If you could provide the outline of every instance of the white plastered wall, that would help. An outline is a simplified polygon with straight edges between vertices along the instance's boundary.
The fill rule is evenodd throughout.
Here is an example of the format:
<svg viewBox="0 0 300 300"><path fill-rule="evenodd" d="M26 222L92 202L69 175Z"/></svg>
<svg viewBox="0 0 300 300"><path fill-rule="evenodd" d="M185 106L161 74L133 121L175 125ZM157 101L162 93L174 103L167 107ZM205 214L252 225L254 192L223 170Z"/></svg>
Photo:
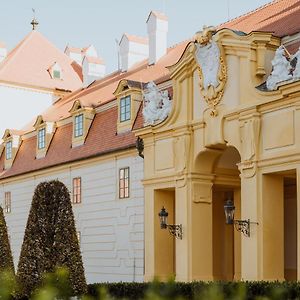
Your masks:
<svg viewBox="0 0 300 300"><path fill-rule="evenodd" d="M11 191L12 209L11 213L5 215L10 237L15 266L17 266L32 197L38 183L46 180L57 179L65 183L69 190L72 191L72 178L80 176L82 181L82 204L73 204L73 209L76 222L76 229L81 235L81 248L86 275L88 283L107 281L111 282L120 281L142 281L144 272L144 204L143 187L141 181L143 177L143 160L139 157L128 157L90 165L83 165L79 167L70 167L48 176L30 176L25 180L0 185L0 202L4 205L4 192ZM130 167L130 198L124 199L118 199L118 174L121 167Z"/></svg>

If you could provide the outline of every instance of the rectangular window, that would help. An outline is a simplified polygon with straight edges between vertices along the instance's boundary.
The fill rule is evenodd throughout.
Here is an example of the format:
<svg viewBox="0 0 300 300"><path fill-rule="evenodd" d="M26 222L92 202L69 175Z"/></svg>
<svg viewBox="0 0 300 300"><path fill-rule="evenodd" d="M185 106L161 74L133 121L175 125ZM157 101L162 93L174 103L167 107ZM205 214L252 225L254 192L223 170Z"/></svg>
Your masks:
<svg viewBox="0 0 300 300"><path fill-rule="evenodd" d="M120 121L123 122L129 120L130 120L131 116L131 97L129 96L127 96L120 99Z"/></svg>
<svg viewBox="0 0 300 300"><path fill-rule="evenodd" d="M38 133L38 149L44 149L45 147L45 128L43 128L39 130Z"/></svg>
<svg viewBox="0 0 300 300"><path fill-rule="evenodd" d="M121 168L119 171L119 198L121 199L125 198L129 198L129 167L125 167L127 168Z"/></svg>
<svg viewBox="0 0 300 300"><path fill-rule="evenodd" d="M53 78L60 79L61 77L61 75L59 70L53 70Z"/></svg>
<svg viewBox="0 0 300 300"><path fill-rule="evenodd" d="M73 201L71 201L75 204L81 203L81 178L79 177L75 178L73 178Z"/></svg>
<svg viewBox="0 0 300 300"><path fill-rule="evenodd" d="M74 132L74 136L77 137L82 136L83 134L83 114L82 114L75 116Z"/></svg>
<svg viewBox="0 0 300 300"><path fill-rule="evenodd" d="M6 160L12 159L12 141L8 141L6 144Z"/></svg>
<svg viewBox="0 0 300 300"><path fill-rule="evenodd" d="M5 192L4 203L4 210L6 213L10 213L11 211L11 192Z"/></svg>

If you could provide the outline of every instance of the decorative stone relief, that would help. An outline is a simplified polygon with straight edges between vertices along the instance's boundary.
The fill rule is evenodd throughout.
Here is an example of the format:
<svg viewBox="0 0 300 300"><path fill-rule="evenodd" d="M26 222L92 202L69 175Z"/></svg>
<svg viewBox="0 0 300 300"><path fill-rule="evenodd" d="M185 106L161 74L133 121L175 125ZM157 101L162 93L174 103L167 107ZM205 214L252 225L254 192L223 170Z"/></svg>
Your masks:
<svg viewBox="0 0 300 300"><path fill-rule="evenodd" d="M240 131L242 147L242 161L239 165L240 171L244 171L244 177L253 177L256 172L256 164L255 160L257 159L259 148L259 140L261 124L260 120L259 115L255 115L250 119L248 119L242 122L240 126Z"/></svg>
<svg viewBox="0 0 300 300"><path fill-rule="evenodd" d="M267 89L270 90L275 90L277 87L278 83L292 79L293 75L291 73L292 68L289 61L286 57L285 54L285 50L284 46L281 46L276 50L274 59L272 61L272 65L273 69L266 82Z"/></svg>
<svg viewBox="0 0 300 300"><path fill-rule="evenodd" d="M242 142L242 147L243 151L242 156L243 154L243 160L249 161L255 157L258 147L260 128L260 120L258 119L251 119L246 121L245 121L243 125Z"/></svg>
<svg viewBox="0 0 300 300"><path fill-rule="evenodd" d="M212 184L210 183L200 183L196 182L198 183L193 183L193 192L192 201L197 204L201 203L206 204L211 204L212 202Z"/></svg>
<svg viewBox="0 0 300 300"><path fill-rule="evenodd" d="M213 39L213 33L217 30L211 26L209 27L204 27L202 31L196 33L195 39L196 41L196 48L195 57L199 67L200 86L201 92L204 98L211 109L211 116L217 116L217 111L216 107L219 103L224 92L224 87L227 79L226 68L220 49L218 45Z"/></svg>
<svg viewBox="0 0 300 300"><path fill-rule="evenodd" d="M169 98L167 91L160 91L154 82L150 82L146 85L146 89L143 91L144 101L143 115L144 119L144 125L153 125L163 121L167 118L171 110L172 106L171 101Z"/></svg>

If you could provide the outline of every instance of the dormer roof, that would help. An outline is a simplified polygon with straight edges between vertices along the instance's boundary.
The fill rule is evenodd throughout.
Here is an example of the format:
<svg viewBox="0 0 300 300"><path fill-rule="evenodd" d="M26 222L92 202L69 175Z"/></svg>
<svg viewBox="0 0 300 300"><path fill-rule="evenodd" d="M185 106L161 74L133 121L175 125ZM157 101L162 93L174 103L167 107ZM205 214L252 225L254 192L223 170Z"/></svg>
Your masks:
<svg viewBox="0 0 300 300"><path fill-rule="evenodd" d="M25 133L25 131L13 129L6 129L2 138L4 140L12 136L20 136Z"/></svg>
<svg viewBox="0 0 300 300"><path fill-rule="evenodd" d="M104 63L103 59L97 57L85 56L84 59L85 60L89 63L96 64L104 64Z"/></svg>
<svg viewBox="0 0 300 300"><path fill-rule="evenodd" d="M73 67L73 61L65 54L46 39L42 34L35 30L33 30L12 50L0 65L0 80L32 87L51 89L76 90L82 86L82 80L76 71ZM51 78L48 71L53 62L57 62L64 71L64 80L58 81Z"/></svg>
<svg viewBox="0 0 300 300"><path fill-rule="evenodd" d="M148 16L146 23L147 23L151 15L153 15L157 18L165 21L168 21L168 18L164 13L156 11L151 11L149 15Z"/></svg>
<svg viewBox="0 0 300 300"><path fill-rule="evenodd" d="M140 44L146 44L146 46L149 42L149 39L145 37L135 36L137 35L131 35L127 33L124 33L119 43L120 44L123 38L126 37L129 41L134 42Z"/></svg>
<svg viewBox="0 0 300 300"><path fill-rule="evenodd" d="M117 95L126 90L131 89L135 89L142 90L145 88L146 84L147 83L132 80L124 79L120 81L115 91L114 90L114 95Z"/></svg>

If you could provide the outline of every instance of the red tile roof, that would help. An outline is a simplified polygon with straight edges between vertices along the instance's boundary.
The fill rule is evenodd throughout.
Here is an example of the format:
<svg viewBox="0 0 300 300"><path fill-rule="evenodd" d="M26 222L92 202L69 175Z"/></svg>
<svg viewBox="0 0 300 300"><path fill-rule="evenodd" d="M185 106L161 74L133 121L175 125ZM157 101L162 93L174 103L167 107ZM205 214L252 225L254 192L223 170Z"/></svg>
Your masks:
<svg viewBox="0 0 300 300"><path fill-rule="evenodd" d="M73 61L65 54L51 43L37 31L33 30L12 50L0 65L0 80L18 83L32 86L52 89L75 90L82 86L82 81L78 73L72 68ZM55 63L56 62L61 66L63 74L63 80L58 80L52 79L48 71L49 67Z"/></svg>
<svg viewBox="0 0 300 300"><path fill-rule="evenodd" d="M117 135L117 108L115 107L103 112L101 112L96 115L84 145L72 148L72 123L57 128L45 158L36 159L36 136L23 140L12 166L10 169L4 170L4 154L0 160L0 179L18 175L36 170L45 168L73 161L91 157L123 149L131 148L135 146L135 137L132 131Z"/></svg>
<svg viewBox="0 0 300 300"><path fill-rule="evenodd" d="M226 28L242 31L248 33L252 31L259 31L272 32L275 36L281 37L294 34L300 31L300 0L280 0L276 1L273 1L257 9L239 17L222 24L217 29Z"/></svg>

